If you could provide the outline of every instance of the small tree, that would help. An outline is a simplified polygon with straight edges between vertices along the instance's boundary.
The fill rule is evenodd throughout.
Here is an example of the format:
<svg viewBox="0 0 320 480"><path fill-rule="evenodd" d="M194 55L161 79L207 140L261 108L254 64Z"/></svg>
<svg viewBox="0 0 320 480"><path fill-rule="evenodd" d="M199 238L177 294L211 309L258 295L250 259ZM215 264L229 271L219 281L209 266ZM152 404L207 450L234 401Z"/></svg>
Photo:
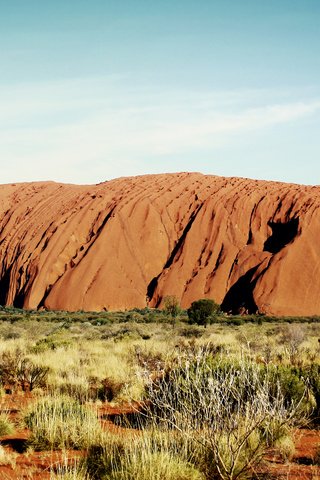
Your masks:
<svg viewBox="0 0 320 480"><path fill-rule="evenodd" d="M199 299L201 300L194 301L191 305L187 312L190 323L195 323L199 325L203 325L206 327L208 323L211 316L220 312L220 306L214 300L210 299Z"/></svg>
<svg viewBox="0 0 320 480"><path fill-rule="evenodd" d="M166 314L170 316L174 325L176 317L180 314L181 310L178 298L173 295L168 296L164 297L164 309L166 313Z"/></svg>

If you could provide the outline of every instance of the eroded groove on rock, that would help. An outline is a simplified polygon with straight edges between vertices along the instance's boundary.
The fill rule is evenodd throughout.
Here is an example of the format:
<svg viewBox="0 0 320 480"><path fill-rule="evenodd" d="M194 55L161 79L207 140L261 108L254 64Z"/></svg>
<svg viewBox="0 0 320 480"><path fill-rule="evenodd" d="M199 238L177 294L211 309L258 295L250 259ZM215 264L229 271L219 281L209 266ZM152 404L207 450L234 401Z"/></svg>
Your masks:
<svg viewBox="0 0 320 480"><path fill-rule="evenodd" d="M187 235L191 228L198 214L203 206L201 203L191 215L189 220L181 235L171 253L170 256L164 266L164 270L170 268L179 252L181 252L182 247Z"/></svg>
<svg viewBox="0 0 320 480"><path fill-rule="evenodd" d="M164 271L170 268L177 256L180 253L187 235L191 228L198 214L203 206L203 202L193 211L186 226L185 227L181 235L177 241L171 253L162 270L157 276L152 279L147 288L147 295L148 301L151 301L153 297L157 287L159 279L163 272ZM156 306L159 306L160 299L156 302Z"/></svg>

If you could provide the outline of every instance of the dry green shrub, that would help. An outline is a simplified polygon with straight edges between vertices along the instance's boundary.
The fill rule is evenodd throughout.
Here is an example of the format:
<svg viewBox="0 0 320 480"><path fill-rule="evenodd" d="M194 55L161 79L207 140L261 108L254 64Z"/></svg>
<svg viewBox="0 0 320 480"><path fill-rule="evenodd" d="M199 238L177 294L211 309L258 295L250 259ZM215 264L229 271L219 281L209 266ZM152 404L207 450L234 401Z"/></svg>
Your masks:
<svg viewBox="0 0 320 480"><path fill-rule="evenodd" d="M276 450L280 453L282 460L286 463L290 462L292 459L294 455L295 451L295 446L291 436L287 435L282 437L275 441L274 446Z"/></svg>
<svg viewBox="0 0 320 480"><path fill-rule="evenodd" d="M86 473L84 473L76 468L69 467L69 468L58 469L58 471L56 472L51 472L50 475L50 480L90 480L90 479Z"/></svg>
<svg viewBox="0 0 320 480"><path fill-rule="evenodd" d="M31 391L35 388L43 388L46 384L49 371L49 367L38 365L29 360L21 349L17 348L12 351L4 351L0 357L0 375L2 384L13 390L19 387L24 391Z"/></svg>
<svg viewBox="0 0 320 480"><path fill-rule="evenodd" d="M4 448L1 444L0 446L0 465L9 465L13 467L14 468L16 461L17 454L14 452L9 451L5 449ZM5 480L5 476L4 479Z"/></svg>
<svg viewBox="0 0 320 480"><path fill-rule="evenodd" d="M103 401L107 401L110 402L120 395L121 392L125 385L125 383L123 382L119 382L111 378L107 377L100 382L100 386L97 393L98 393L98 398Z"/></svg>
<svg viewBox="0 0 320 480"><path fill-rule="evenodd" d="M39 365L35 365L33 362L26 358L21 360L17 373L18 380L21 387L23 391L31 391L37 388L42 388L46 386L49 371L49 367Z"/></svg>
<svg viewBox="0 0 320 480"><path fill-rule="evenodd" d="M2 384L13 389L17 387L19 383L18 375L18 371L21 363L24 358L24 352L19 348L14 349L16 350L10 351L5 351L1 353L0 358L0 372L1 380Z"/></svg>
<svg viewBox="0 0 320 480"><path fill-rule="evenodd" d="M139 345L135 345L133 349L133 363L138 366L151 373L159 370L164 367L165 363L165 358L163 352L155 351L155 352L147 348L143 348Z"/></svg>
<svg viewBox="0 0 320 480"><path fill-rule="evenodd" d="M178 333L180 336L188 338L199 338L203 336L204 332L202 328L194 325L186 325L183 327L179 328Z"/></svg>
<svg viewBox="0 0 320 480"><path fill-rule="evenodd" d="M299 324L290 324L285 327L282 330L281 342L285 347L285 351L289 358L290 363L294 365L300 360L300 354L301 345L305 339L306 335L304 326Z"/></svg>
<svg viewBox="0 0 320 480"><path fill-rule="evenodd" d="M279 383L275 385L271 383L272 377L269 376L268 370L261 371L259 366L247 359L241 359L237 362L232 363L223 359L218 360L205 350L199 349L197 353L193 353L178 359L175 367L171 367L161 376L148 385L149 419L156 426L180 431L194 440L194 450L199 450L198 460L202 470L210 478L219 478L226 480L246 478L248 474L260 461L264 452L275 436L274 427L280 430L285 426L291 427L296 419L299 403L295 404L286 402ZM201 431L201 436L195 433Z"/></svg>
<svg viewBox="0 0 320 480"><path fill-rule="evenodd" d="M204 480L204 476L193 466L182 460L178 455L174 456L169 452L154 452L140 448L138 449L140 450L127 452L125 459L119 470L115 472L109 478L113 480L164 480Z"/></svg>

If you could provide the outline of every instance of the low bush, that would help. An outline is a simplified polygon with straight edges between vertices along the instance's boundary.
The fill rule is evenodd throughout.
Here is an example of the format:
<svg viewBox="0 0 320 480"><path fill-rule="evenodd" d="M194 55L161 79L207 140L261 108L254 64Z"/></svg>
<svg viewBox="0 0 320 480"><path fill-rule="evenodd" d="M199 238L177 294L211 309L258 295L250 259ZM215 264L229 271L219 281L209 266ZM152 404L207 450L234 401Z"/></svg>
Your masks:
<svg viewBox="0 0 320 480"><path fill-rule="evenodd" d="M124 382L120 382L108 377L107 377L101 381L97 392L97 396L99 400L111 402L113 400L120 394L125 385Z"/></svg>
<svg viewBox="0 0 320 480"><path fill-rule="evenodd" d="M86 382L81 379L80 381L73 381L75 382L66 381L57 386L53 386L52 391L60 395L69 397L75 400L81 404L83 404L88 401L92 400L96 400L98 396L97 393L92 391L88 382Z"/></svg>
<svg viewBox="0 0 320 480"><path fill-rule="evenodd" d="M36 388L42 388L46 386L48 374L50 370L49 367L42 366L40 365L36 365L28 359L24 358L21 362L18 369L17 373L17 377L20 385L23 391L30 391L30 392Z"/></svg>
<svg viewBox="0 0 320 480"><path fill-rule="evenodd" d="M261 367L263 376L265 370L268 370L271 382L271 387L270 391L274 394L279 384L286 406L299 403L299 410L303 416L307 416L317 424L320 419L320 365L314 363L313 365L302 367L297 367L289 365L271 365L267 367Z"/></svg>
<svg viewBox="0 0 320 480"><path fill-rule="evenodd" d="M275 441L274 446L276 450L280 453L282 460L286 463L292 460L293 457L295 452L295 446L293 441L290 435L287 435L282 437Z"/></svg>
<svg viewBox="0 0 320 480"><path fill-rule="evenodd" d="M49 337L38 340L36 343L31 349L31 353L38 354L42 353L48 350L55 350L59 348L66 348L70 346L71 346L71 342L68 340L60 340Z"/></svg>
<svg viewBox="0 0 320 480"><path fill-rule="evenodd" d="M184 337L189 338L199 338L204 334L203 329L194 325L189 325L191 326L186 326L179 329L178 334Z"/></svg>
<svg viewBox="0 0 320 480"><path fill-rule="evenodd" d="M304 388L299 398L300 389L297 389L295 398L288 402L280 381L273 382L274 377L266 370L247 359L240 359L236 362L214 357L205 350L199 350L179 358L175 367L170 366L159 378L150 382L147 393L149 405L149 420L159 428L160 426L180 432L194 440L194 450L201 446L202 452L201 469L210 478L219 478L226 480L245 478L254 466L258 464L269 445L283 433L284 427L290 427L301 421L302 416L299 408L304 395ZM197 432L201 432L197 441Z"/></svg>
<svg viewBox="0 0 320 480"><path fill-rule="evenodd" d="M83 464L81 461L77 460L70 461L66 455L62 462L54 465L50 472L50 480L91 480L86 472Z"/></svg>
<svg viewBox="0 0 320 480"><path fill-rule="evenodd" d="M4 351L0 357L0 375L2 384L13 390L19 387L24 391L31 391L36 388L40 388L45 387L49 371L49 368L35 364L24 355L23 351L18 348L15 351Z"/></svg>
<svg viewBox="0 0 320 480"><path fill-rule="evenodd" d="M2 384L13 389L17 387L19 383L18 375L18 371L22 362L24 358L24 354L22 350L17 348L13 351L4 351L0 356L0 375Z"/></svg>

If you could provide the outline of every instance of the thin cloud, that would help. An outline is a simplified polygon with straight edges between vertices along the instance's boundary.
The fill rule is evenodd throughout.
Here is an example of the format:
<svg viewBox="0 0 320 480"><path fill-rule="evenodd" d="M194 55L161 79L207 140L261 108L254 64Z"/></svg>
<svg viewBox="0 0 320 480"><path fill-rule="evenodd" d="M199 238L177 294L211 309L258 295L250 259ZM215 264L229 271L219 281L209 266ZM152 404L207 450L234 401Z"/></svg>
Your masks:
<svg viewBox="0 0 320 480"><path fill-rule="evenodd" d="M1 126L0 143L0 155L2 167L2 182L23 180L52 179L84 183L103 180L107 177L145 172L150 170L150 164L155 157L180 155L190 151L201 152L223 146L236 136L243 136L300 120L318 113L320 109L319 98L297 101L284 95L285 101L281 102L280 92L257 91L205 92L177 92L136 89L126 90L121 83L121 78L97 79L74 80L41 85L25 85L3 88L0 97L0 122Z"/></svg>

